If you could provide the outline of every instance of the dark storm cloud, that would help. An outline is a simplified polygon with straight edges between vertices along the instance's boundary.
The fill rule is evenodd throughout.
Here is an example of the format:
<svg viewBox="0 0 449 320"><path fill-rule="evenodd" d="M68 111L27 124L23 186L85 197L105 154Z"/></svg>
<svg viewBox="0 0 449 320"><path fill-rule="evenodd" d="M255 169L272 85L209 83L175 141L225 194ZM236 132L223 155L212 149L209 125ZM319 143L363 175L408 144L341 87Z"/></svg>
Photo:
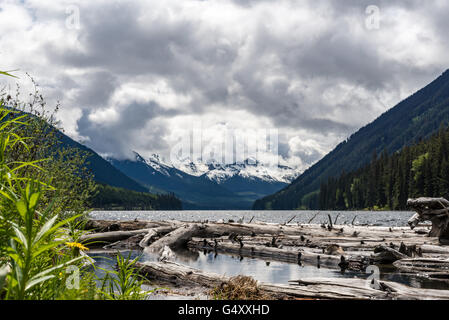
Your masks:
<svg viewBox="0 0 449 320"><path fill-rule="evenodd" d="M410 65L407 61L400 61L378 54L378 43L370 39L368 31L364 36L355 36L352 32L354 21L343 18L349 15L360 15L360 24L364 23L365 7L378 4L380 8L392 5L385 1L355 1L335 2L319 1L316 8L329 4L333 11L328 13L331 18L326 29L311 39L301 42L291 41L290 34L273 34L264 22L260 22L251 47L253 61L244 65L235 64L239 48L236 44L218 44L215 40L222 36L220 31L209 29L195 19L175 19L171 21L162 15L143 25L138 23L139 7L126 5L102 8L100 14L88 15L84 22L86 31L80 39L83 44L83 51L63 56L65 63L78 67L101 66L110 72L129 76L141 74L162 76L168 80L173 88L179 92L190 93L195 92L193 103L183 107L183 113L205 113L211 103L220 103L227 106L226 110L233 109L245 109L256 115L270 118L275 126L305 129L314 132L339 135L350 134L362 123L344 123L344 119L336 120L325 117L331 108L318 98L312 99L299 90L290 91L290 81L295 80L321 79L323 89L342 82L353 84L372 92L390 87L398 87L404 76L415 79L430 78L435 70L429 70L427 66L422 67ZM268 55L275 55L281 63L280 72L285 75L285 79L267 83L263 69L271 65L265 65L261 58ZM242 87L235 96L229 94L230 81L235 81ZM307 163L318 157L314 152L310 157L299 150L299 154ZM233 1L246 7L261 4L254 1ZM107 97L99 94L96 99L107 101ZM105 76L105 85L114 85ZM368 112L372 105L364 105ZM80 125L80 134L86 135ZM107 86L109 92L114 88ZM354 104L361 101L354 99ZM413 3L416 7L419 1Z"/></svg>
<svg viewBox="0 0 449 320"><path fill-rule="evenodd" d="M170 149L164 137L174 130L173 118L180 115L201 117L213 113L219 121L232 111L244 110L253 116L246 121L268 120L273 126L291 133L284 136L280 149L283 156L296 156L309 164L322 156L322 150L309 145L307 150L292 150L288 141L295 132L301 131L305 139L315 139L318 145L328 145L329 138L337 140L350 134L391 107L402 98L428 83L448 67L444 52L448 49L449 3L414 0L351 0L267 1L243 0L138 2L130 1L100 1L79 1L81 28L76 35L76 41L61 43L43 39L45 48L40 52L60 70L77 70L83 76L57 75L61 94L70 93L71 107L82 109L77 129L80 136L89 138L88 144L99 152L123 155L133 148L141 148L149 151ZM380 30L368 30L365 26L366 8L373 5L380 8ZM139 94L150 94L145 86L154 83L170 91L166 96L134 97L131 88L139 88ZM29 1L30 10L35 18L53 16L36 9L40 2ZM118 119L101 122L101 112L113 114ZM422 30L414 30L416 23L422 23ZM172 95L181 95L187 99L174 99ZM403 45L395 45L395 41L402 41Z"/></svg>
<svg viewBox="0 0 449 320"><path fill-rule="evenodd" d="M119 83L114 75L109 72L105 71L96 72L90 73L83 77L82 82L77 86L77 93L75 99L79 104L79 106L83 108L88 107L100 107L104 105L110 98Z"/></svg>
<svg viewBox="0 0 449 320"><path fill-rule="evenodd" d="M88 110L84 110L82 116L78 122L78 130L90 139L86 143L99 153L113 155L118 158L125 158L131 155L130 145L140 148L148 148L163 149L167 147L161 137L166 134L169 128L164 127L162 123L158 123L157 119L162 116L171 116L175 114L173 111L166 111L153 102L142 104L132 103L119 109L119 113L117 117L117 121L108 121L111 119L101 119L101 121L96 121L91 118L94 112Z"/></svg>

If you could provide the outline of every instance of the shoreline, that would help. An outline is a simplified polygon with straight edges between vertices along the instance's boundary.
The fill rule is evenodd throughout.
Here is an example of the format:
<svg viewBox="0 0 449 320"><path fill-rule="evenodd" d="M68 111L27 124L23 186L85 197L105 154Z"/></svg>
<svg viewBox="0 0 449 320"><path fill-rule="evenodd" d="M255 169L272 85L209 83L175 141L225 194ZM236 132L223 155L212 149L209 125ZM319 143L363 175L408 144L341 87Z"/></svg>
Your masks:
<svg viewBox="0 0 449 320"><path fill-rule="evenodd" d="M428 237L429 226L419 226L415 230L405 227L386 227L333 225L331 220L327 225L311 224L288 225L261 223L203 223L172 221L134 221L90 220L87 227L97 229L96 233L85 236L84 243L93 239L104 241L104 246L116 250L126 250L133 249L156 252L167 246L174 250L179 249L203 250L223 254L234 254L249 258L269 259L275 261L313 265L319 263L322 267L336 269L356 270L363 273L371 266L388 266L396 269L404 274L426 274L426 259L434 264L443 263L449 256L449 248L439 244L437 238ZM395 282L378 280L384 288L395 291L397 295L380 290L372 293L369 284L365 291L361 287L362 283L367 284L367 280L360 279L357 283L350 279L333 278L329 279L289 279L293 282L285 286L269 284L260 284L277 291L276 299L310 298L329 299L363 299L372 294L378 299L415 298L449 299L449 290L425 289L414 288ZM199 279L204 279L202 271L168 260L164 262L149 262L139 263L139 267L144 267L147 278L172 285L177 289L188 290L197 280L197 285L206 286ZM428 268L427 275L436 281L449 277L449 271L442 269L436 273L434 269ZM219 275L212 275L210 279L218 279L222 282L230 281ZM170 276L164 277L160 270L171 270ZM420 264L420 269L413 270L413 261ZM340 294L333 287L332 283L338 283ZM200 275L195 280L189 279L189 275ZM356 290L357 294L347 296L347 291L352 292ZM304 286L316 289L304 291ZM320 286L322 290L315 291ZM329 290L334 293L326 294Z"/></svg>

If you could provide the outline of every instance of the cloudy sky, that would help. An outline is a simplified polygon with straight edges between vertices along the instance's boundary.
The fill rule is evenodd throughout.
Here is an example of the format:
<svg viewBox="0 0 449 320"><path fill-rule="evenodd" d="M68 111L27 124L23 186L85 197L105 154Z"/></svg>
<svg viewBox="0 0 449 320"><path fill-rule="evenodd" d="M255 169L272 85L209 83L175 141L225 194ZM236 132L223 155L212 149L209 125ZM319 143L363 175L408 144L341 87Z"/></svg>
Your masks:
<svg viewBox="0 0 449 320"><path fill-rule="evenodd" d="M125 158L133 149L146 156L156 152L167 158L174 146L194 128L201 126L203 145L219 144L222 133L245 129L276 129L279 133L279 151L285 163L303 170L351 134L438 76L449 67L449 0L358 1L354 0L277 0L165 0L141 1L89 0L0 0L0 70L16 70L23 91L32 90L25 71L34 77L50 104L58 100L63 104L59 115L66 133L102 154ZM7 87L14 91L14 84L10 81Z"/></svg>

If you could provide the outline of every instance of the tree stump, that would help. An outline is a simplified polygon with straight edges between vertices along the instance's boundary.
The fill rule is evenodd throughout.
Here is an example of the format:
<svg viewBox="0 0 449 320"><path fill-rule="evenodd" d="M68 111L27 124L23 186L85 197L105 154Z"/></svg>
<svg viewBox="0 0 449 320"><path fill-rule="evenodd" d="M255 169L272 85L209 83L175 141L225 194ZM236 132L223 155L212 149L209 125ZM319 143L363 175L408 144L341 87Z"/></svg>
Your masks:
<svg viewBox="0 0 449 320"><path fill-rule="evenodd" d="M440 243L445 244L449 244L449 201L444 198L420 198L416 199L410 199L406 202L408 207L418 213L412 217L408 222L409 226L413 229L421 222L427 221L431 221L432 227L429 236L439 238Z"/></svg>

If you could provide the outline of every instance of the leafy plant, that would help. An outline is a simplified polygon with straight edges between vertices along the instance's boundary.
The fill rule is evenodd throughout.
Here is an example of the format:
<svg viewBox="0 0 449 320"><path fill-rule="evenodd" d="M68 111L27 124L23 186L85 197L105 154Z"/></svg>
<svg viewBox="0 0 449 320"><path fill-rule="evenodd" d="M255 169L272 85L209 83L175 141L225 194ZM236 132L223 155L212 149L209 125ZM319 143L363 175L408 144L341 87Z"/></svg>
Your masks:
<svg viewBox="0 0 449 320"><path fill-rule="evenodd" d="M46 119L36 117L4 104L8 99L0 99L0 254L0 297L7 299L57 299L61 293L65 284L59 279L58 274L62 274L61 269L68 266L82 267L84 256L79 254L75 254L63 244L71 240L70 235L64 227L80 218L83 214L70 214L68 218L62 219L58 213L70 207L60 203L60 190L52 186L52 182L70 180L75 178L68 176L75 172L69 170L67 175L57 175L55 171L48 171L47 168L52 168L54 162L47 152L51 148L45 148L46 140L29 128L36 129L35 123L44 123ZM6 72L0 72L1 75L11 75Z"/></svg>
<svg viewBox="0 0 449 320"><path fill-rule="evenodd" d="M63 225L67 224L69 220L74 220L77 216L61 221L57 223L58 216L49 217L50 208L45 212L40 214L35 210L39 200L41 193L32 183L28 183L26 188L23 192L21 198L15 201L16 207L20 217L21 223L10 222L14 231L14 235L10 241L10 246L7 251L10 258L11 270L7 278L8 282L8 290L6 298L21 299L27 298L28 294L34 286L51 279L55 277L53 273L57 270L74 263L84 258L80 256L51 267L41 268L42 264L49 265L53 261L44 261L53 258L48 252L62 244L63 240L56 241L56 236Z"/></svg>
<svg viewBox="0 0 449 320"><path fill-rule="evenodd" d="M136 271L135 265L138 259L123 258L119 253L117 257L117 271L108 271L100 289L96 287L96 276L89 264L92 260L83 252L89 250L79 241L84 232L85 218L92 195L95 191L92 175L85 170L88 155L78 150L61 147L54 114L46 114L46 104L41 94L36 90L29 103L22 103L17 92L16 98L0 93L0 299L143 299L145 295L141 288L144 279ZM76 276L75 286L67 285ZM0 72L0 75L11 76L8 72ZM70 270L77 272L72 275Z"/></svg>
<svg viewBox="0 0 449 320"><path fill-rule="evenodd" d="M144 279L138 272L135 266L138 260L138 257L132 260L130 254L125 258L118 251L116 258L116 264L117 270L102 270L106 271L106 276L102 279L102 283L100 291L101 296L105 299L116 300L139 300L144 299L145 295L153 291L145 292L141 289Z"/></svg>

